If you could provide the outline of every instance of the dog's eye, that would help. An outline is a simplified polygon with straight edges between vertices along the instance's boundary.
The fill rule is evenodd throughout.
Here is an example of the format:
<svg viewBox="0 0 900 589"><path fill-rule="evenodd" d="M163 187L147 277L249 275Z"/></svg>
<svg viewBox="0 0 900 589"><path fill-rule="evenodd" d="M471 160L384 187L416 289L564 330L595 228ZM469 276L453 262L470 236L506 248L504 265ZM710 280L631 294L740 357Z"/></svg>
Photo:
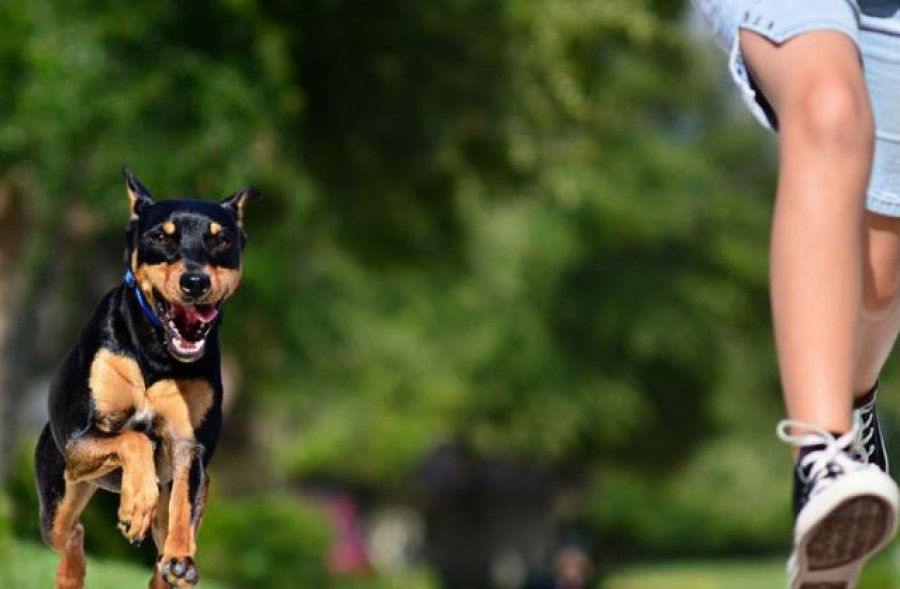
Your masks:
<svg viewBox="0 0 900 589"><path fill-rule="evenodd" d="M207 237L207 246L209 249L226 250L232 246L232 241L230 237L222 232L216 235L211 235Z"/></svg>
<svg viewBox="0 0 900 589"><path fill-rule="evenodd" d="M160 232L156 232L149 235L149 240L152 245L159 247L168 247L172 242L172 237L164 233Z"/></svg>

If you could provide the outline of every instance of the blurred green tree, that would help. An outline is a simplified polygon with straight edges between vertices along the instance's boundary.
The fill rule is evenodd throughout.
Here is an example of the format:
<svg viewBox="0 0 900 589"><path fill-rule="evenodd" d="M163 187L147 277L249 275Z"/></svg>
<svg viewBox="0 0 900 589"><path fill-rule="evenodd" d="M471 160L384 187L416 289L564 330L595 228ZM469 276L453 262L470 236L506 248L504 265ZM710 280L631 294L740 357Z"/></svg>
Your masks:
<svg viewBox="0 0 900 589"><path fill-rule="evenodd" d="M4 493L0 493L0 559L7 555L11 535L10 524L12 507L9 499Z"/></svg>

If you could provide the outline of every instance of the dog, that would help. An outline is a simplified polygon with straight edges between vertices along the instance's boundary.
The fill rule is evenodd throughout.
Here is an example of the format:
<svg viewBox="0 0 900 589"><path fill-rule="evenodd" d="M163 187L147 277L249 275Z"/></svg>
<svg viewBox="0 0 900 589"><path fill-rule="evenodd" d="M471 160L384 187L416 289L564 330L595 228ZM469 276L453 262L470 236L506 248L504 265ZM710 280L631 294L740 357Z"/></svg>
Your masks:
<svg viewBox="0 0 900 589"><path fill-rule="evenodd" d="M98 488L119 493L118 526L127 540L137 545L151 532L159 557L149 588L189 587L197 583L196 536L205 507L209 482L207 466L215 450L222 424L222 388L217 334L221 305L237 289L242 273L241 255L247 240L242 223L245 204L261 197L258 189L244 188L219 203L200 200L156 200L126 167L124 172L131 214L126 230L126 268L124 282L106 294L56 372L50 386L49 419L40 436L34 457L40 508L40 530L45 543L62 554L56 574L56 589L83 589L85 573L81 513Z"/></svg>

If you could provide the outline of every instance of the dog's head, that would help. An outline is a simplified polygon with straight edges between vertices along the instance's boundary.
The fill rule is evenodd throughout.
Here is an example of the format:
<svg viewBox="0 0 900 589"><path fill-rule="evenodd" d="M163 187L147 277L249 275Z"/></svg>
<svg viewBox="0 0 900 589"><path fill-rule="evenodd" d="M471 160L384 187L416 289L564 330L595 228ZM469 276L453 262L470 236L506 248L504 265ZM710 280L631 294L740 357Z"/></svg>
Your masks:
<svg viewBox="0 0 900 589"><path fill-rule="evenodd" d="M241 278L241 254L247 239L242 226L243 209L246 203L259 199L261 193L253 188L244 188L219 203L197 200L154 200L149 192L126 167L124 171L130 203L131 216L126 232L127 243L126 262L134 278L135 285L159 320L161 330L170 355L183 362L194 362L203 356L207 337L217 321L222 303L233 294Z"/></svg>

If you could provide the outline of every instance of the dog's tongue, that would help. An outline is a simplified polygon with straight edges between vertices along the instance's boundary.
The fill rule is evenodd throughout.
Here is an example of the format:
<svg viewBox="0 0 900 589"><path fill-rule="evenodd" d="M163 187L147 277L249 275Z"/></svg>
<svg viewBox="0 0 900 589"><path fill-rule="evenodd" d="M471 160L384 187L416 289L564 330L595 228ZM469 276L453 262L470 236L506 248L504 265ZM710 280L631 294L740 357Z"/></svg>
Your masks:
<svg viewBox="0 0 900 589"><path fill-rule="evenodd" d="M217 317L218 313L218 309L212 305L175 305L173 311L174 318L181 318L187 326L192 326L198 323L209 323Z"/></svg>

